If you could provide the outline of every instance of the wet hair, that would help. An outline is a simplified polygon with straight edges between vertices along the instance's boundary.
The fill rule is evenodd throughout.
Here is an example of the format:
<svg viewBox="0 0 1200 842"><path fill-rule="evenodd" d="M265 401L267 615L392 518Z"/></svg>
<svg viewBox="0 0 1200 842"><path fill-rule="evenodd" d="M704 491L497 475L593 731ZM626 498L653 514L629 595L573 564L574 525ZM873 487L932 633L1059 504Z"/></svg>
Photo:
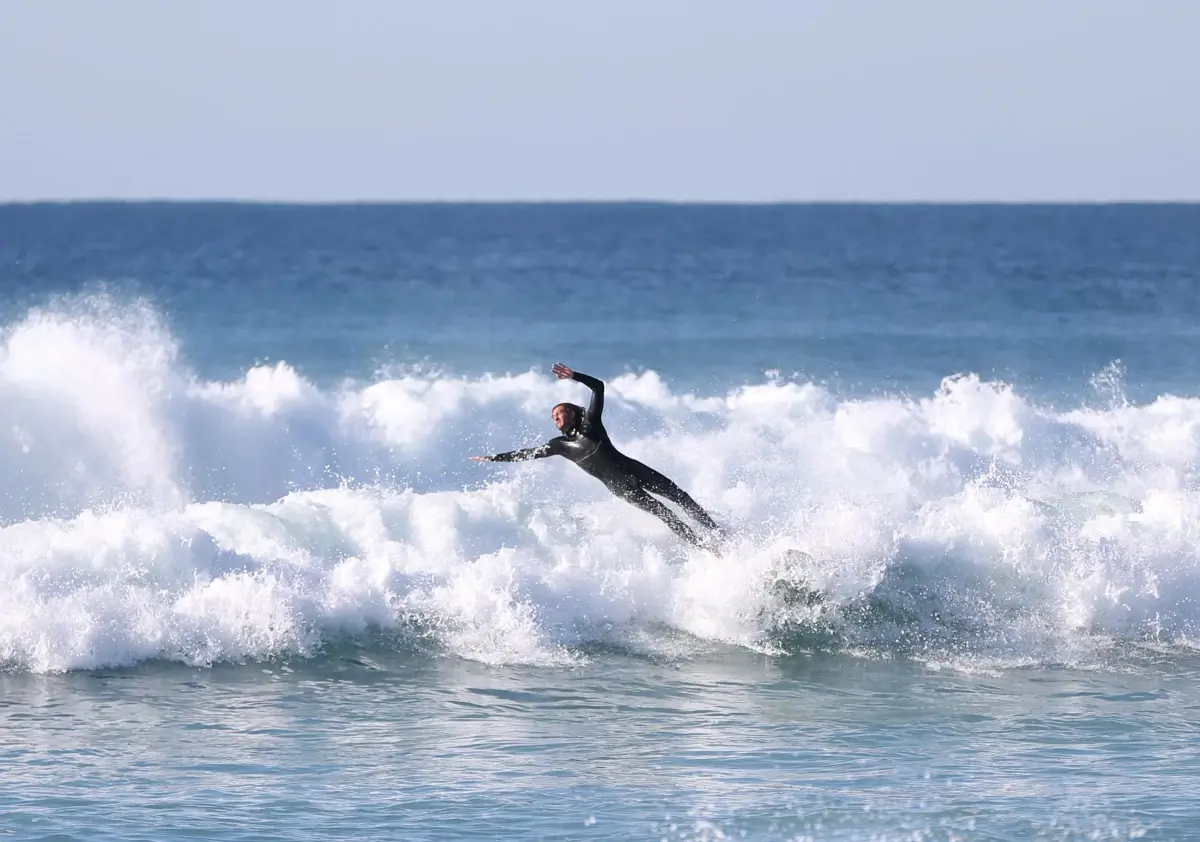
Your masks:
<svg viewBox="0 0 1200 842"><path fill-rule="evenodd" d="M572 422L564 432L572 431L580 426L585 412L584 408L579 405L567 402L563 402L555 405L552 409L552 412L561 407L570 410L571 418Z"/></svg>

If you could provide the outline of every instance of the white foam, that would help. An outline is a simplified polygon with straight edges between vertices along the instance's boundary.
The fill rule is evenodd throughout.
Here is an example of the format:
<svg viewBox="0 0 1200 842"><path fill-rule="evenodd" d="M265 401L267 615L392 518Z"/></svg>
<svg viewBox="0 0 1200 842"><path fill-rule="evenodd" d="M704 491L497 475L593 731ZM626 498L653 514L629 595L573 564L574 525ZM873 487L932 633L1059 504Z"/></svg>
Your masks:
<svg viewBox="0 0 1200 842"><path fill-rule="evenodd" d="M596 642L679 651L680 639L774 651L808 645L837 645L855 651L911 651L938 664L957 658L965 665L1100 660L1134 643L1189 647L1197 636L1200 402L1166 395L1141 407L1119 398L1119 379L1106 372L1107 404L1059 411L1032 403L1007 384L956 375L932 395L846 400L817 386L771 379L723 394L678 394L654 373L593 372L608 379L607 424L621 449L674 477L734 533L724 559L686 551L657 520L622 503L562 459L517 465L477 465L466 456L536 443L553 434L547 411L557 400L586 400L584 388L537 372L472 379L409 372L322 390L284 363L252 368L234 383L207 382L192 376L153 309L88 299L61 302L6 328L0 349L0 664L37 671L89 668L162 658L194 663L312 654L345 635L377 634L491 663L567 663ZM800 586L823 589L825 600L815 605L794 596ZM788 547L809 555L781 562Z"/></svg>

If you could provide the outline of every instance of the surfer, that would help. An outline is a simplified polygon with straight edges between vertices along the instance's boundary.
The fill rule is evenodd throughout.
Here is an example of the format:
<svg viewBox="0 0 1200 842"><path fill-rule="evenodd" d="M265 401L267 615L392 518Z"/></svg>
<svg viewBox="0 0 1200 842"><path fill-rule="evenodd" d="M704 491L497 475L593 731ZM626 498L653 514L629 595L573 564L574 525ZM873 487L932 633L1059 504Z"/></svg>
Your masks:
<svg viewBox="0 0 1200 842"><path fill-rule="evenodd" d="M559 403L552 409L552 419L562 434L538 446L487 456L472 456L473 461L514 462L559 455L566 458L600 481L618 497L660 518L678 536L698 547L706 548L707 544L670 509L650 494L658 495L677 504L709 530L719 531L718 525L688 494L666 476L617 450L603 425L604 381L575 371L557 362L552 371L559 379L572 379L585 385L593 392L588 409L572 403Z"/></svg>

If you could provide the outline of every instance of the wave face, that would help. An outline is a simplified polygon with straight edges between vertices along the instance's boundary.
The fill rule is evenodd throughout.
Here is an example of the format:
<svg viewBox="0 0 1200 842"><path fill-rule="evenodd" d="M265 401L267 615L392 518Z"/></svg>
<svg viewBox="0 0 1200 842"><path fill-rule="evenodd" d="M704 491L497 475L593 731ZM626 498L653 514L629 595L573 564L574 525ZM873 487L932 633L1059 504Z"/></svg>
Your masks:
<svg viewBox="0 0 1200 842"><path fill-rule="evenodd" d="M611 498L600 485L561 459L507 466L470 463L466 456L534 444L553 434L548 409L559 400L585 400L584 387L536 373L468 379L417 371L382 372L372 381L321 390L284 363L250 368L235 382L208 382L190 373L169 330L151 306L94 297L61 301L6 327L0 347L0 665L41 672L119 666L159 658L193 664L314 655L337 641L364 640L498 663L557 664L586 660L599 646L676 657L717 645L779 653L828 648L975 668L1047 662L1107 666L1129 652L1191 648L1199 633L1200 401L1164 395L1143 406L1123 400L1119 366L1097 378L1095 395L1066 411L1033 404L1009 384L950 376L934 394L845 400L814 384L771 379L716 395L676 394L654 373L590 372L609 378L606 418L619 447L675 478L732 533L723 558L685 550L659 521Z"/></svg>

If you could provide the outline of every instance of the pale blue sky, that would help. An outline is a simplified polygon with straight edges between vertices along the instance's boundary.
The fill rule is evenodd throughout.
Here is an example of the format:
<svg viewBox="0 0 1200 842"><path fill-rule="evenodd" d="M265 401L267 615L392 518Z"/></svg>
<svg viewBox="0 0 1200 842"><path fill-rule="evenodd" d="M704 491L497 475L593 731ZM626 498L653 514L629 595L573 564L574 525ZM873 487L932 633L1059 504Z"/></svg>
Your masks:
<svg viewBox="0 0 1200 842"><path fill-rule="evenodd" d="M1200 200L1200 1L1196 0L624 0L332 0L177 2L170 0L0 0L0 199L121 198L216 198L276 200L643 199L727 201L822 200Z"/></svg>

